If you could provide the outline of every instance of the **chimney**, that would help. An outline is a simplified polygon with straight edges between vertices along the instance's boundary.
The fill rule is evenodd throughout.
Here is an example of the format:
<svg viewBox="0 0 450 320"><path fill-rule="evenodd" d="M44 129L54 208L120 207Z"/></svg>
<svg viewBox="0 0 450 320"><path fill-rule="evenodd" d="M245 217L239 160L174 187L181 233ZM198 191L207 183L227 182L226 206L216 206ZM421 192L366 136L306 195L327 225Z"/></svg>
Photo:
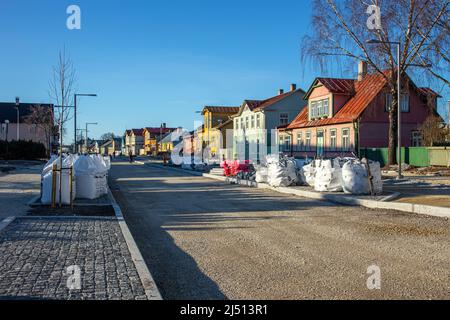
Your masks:
<svg viewBox="0 0 450 320"><path fill-rule="evenodd" d="M363 60L361 60L358 65L358 81L362 81L364 79L368 72L368 68L367 61Z"/></svg>
<svg viewBox="0 0 450 320"><path fill-rule="evenodd" d="M283 89L279 89L278 95L280 95L284 94L284 90Z"/></svg>
<svg viewBox="0 0 450 320"><path fill-rule="evenodd" d="M290 90L293 91L291 92L296 91L297 87L295 83L294 83L290 85Z"/></svg>

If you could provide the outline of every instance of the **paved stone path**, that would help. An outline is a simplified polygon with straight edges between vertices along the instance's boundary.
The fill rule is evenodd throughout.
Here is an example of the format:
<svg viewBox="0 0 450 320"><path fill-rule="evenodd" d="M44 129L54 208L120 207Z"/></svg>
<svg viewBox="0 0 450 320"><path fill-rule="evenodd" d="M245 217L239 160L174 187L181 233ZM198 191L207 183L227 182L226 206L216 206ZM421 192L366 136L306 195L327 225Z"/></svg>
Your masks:
<svg viewBox="0 0 450 320"><path fill-rule="evenodd" d="M32 299L119 300L146 299L144 290L117 221L112 219L99 219L95 218L83 219L61 218L18 218L0 233L0 299ZM81 273L81 290L69 290L67 283L68 279L67 268L75 265L79 266Z"/></svg>

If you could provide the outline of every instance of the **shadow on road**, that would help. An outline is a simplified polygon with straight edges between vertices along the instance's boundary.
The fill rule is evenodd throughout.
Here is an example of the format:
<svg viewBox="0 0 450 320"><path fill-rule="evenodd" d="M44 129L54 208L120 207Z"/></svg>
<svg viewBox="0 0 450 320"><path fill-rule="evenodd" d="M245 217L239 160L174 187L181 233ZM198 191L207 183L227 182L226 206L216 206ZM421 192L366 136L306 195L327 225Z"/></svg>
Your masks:
<svg viewBox="0 0 450 320"><path fill-rule="evenodd" d="M218 285L201 270L194 259L177 245L169 232L199 232L198 237L202 236L202 232L214 230L252 228L252 224L246 222L280 219L288 219L282 211L304 210L319 206L333 206L325 202L302 199L296 200L291 197L262 192L222 183L200 177L195 177L187 173L164 168L158 168L121 163L117 165L113 164L110 180L111 188L124 213L127 222L164 299L226 299Z"/></svg>

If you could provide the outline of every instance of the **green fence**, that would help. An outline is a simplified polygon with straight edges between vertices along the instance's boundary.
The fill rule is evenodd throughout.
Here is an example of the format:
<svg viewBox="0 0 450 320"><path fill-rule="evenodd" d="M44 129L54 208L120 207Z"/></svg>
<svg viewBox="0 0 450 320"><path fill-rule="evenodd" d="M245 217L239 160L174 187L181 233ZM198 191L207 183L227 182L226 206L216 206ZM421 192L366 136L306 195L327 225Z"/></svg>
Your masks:
<svg viewBox="0 0 450 320"><path fill-rule="evenodd" d="M413 166L420 167L426 167L431 165L430 160L430 149L435 149L437 148L415 147L410 147L406 148L402 148L402 161ZM380 162L381 166L385 166L388 162L388 148L362 148L361 151L361 156L373 160ZM438 161L432 164L435 165L447 166L447 163L437 164L435 163L441 163ZM438 149L444 149L443 147Z"/></svg>

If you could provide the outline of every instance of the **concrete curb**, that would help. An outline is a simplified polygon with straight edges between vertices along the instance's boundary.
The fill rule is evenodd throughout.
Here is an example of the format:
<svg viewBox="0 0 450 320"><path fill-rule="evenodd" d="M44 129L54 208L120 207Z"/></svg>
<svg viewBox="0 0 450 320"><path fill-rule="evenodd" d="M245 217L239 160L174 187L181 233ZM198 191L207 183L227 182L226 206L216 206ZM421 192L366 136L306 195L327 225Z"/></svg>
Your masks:
<svg viewBox="0 0 450 320"><path fill-rule="evenodd" d="M147 266L137 245L136 244L123 216L120 207L116 201L109 187L108 188L108 193L111 199L111 202L115 212L117 220L120 226L121 230L126 242L134 264L137 270L138 274L140 278L146 294L149 300L162 300L162 297L152 276Z"/></svg>
<svg viewBox="0 0 450 320"><path fill-rule="evenodd" d="M177 170L194 175L234 184L238 184L244 186L270 190L281 193L294 195L312 199L327 201L344 205L361 206L373 209L378 209L393 210L397 211L431 216L450 219L450 208L440 207L409 203L406 203L391 201L401 195L398 193L394 193L385 197L380 200L360 199L343 195L335 194L324 194L316 192L304 190L300 190L287 187L275 188L266 184L226 177L213 175L205 173L195 172L173 167L165 167L164 168ZM151 164L156 167L164 167L157 164Z"/></svg>
<svg viewBox="0 0 450 320"><path fill-rule="evenodd" d="M11 223L15 221L16 217L15 216L11 216L7 218L6 218L0 222L0 233L10 225Z"/></svg>

